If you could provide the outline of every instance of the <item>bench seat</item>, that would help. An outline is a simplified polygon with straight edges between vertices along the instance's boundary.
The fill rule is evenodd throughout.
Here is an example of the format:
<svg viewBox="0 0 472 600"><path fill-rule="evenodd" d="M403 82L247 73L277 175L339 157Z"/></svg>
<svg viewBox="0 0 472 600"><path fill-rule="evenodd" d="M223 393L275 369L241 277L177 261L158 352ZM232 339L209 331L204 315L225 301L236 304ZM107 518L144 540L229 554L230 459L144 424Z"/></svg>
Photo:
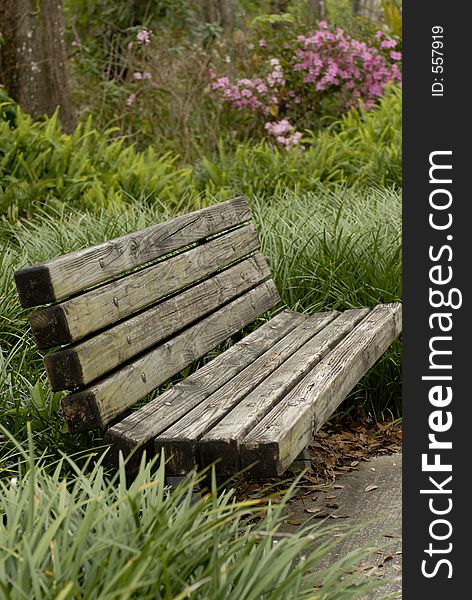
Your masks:
<svg viewBox="0 0 472 600"><path fill-rule="evenodd" d="M227 475L252 466L249 473L268 478L282 474L304 448L349 392L397 336L401 327L401 304L389 304L374 308L322 313L308 316L291 311L283 311L200 369L109 429L106 438L116 452L121 450L125 456L138 449L146 449L151 455L163 449L169 460L169 474L179 476L198 466L203 467L216 462L217 472Z"/></svg>
<svg viewBox="0 0 472 600"><path fill-rule="evenodd" d="M280 298L263 255L247 203L241 197L78 251L14 273L22 306L41 307L30 315L30 323L39 348L53 348L43 359L52 390L69 390L60 403L70 432L104 427L112 463L123 453L132 471L143 453L166 452L169 475L178 476L216 462L218 472L227 476L244 468L255 476L268 477L282 474L366 372L401 332L401 304L308 315L284 309L193 373L134 412L129 409L180 372L280 304Z"/></svg>

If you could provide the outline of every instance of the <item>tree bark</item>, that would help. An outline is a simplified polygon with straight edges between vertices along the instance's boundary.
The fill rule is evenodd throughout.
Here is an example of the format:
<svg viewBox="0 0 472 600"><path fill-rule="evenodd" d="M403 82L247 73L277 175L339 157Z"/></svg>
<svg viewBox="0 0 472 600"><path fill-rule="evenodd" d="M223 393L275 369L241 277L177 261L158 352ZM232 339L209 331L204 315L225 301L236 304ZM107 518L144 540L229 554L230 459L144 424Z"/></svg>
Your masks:
<svg viewBox="0 0 472 600"><path fill-rule="evenodd" d="M353 4L357 5L357 9L354 10L355 14L366 17L371 19L375 19L379 15L380 9L380 0L359 0Z"/></svg>
<svg viewBox="0 0 472 600"><path fill-rule="evenodd" d="M353 14L355 15L359 15L359 13L361 6L361 0L352 0Z"/></svg>
<svg viewBox="0 0 472 600"><path fill-rule="evenodd" d="M209 22L217 23L223 27L227 32L233 28L234 20L234 4L233 0L203 0L203 11L204 21Z"/></svg>
<svg viewBox="0 0 472 600"><path fill-rule="evenodd" d="M325 4L324 0L308 0L307 4L308 20L308 25L314 25L317 21L325 19Z"/></svg>
<svg viewBox="0 0 472 600"><path fill-rule="evenodd" d="M45 114L51 116L59 105L59 117L64 131L69 132L74 131L76 124L76 117L67 80L63 17L61 0L0 0L0 27L5 41L0 50L0 79L11 97L20 104L23 110L35 118Z"/></svg>

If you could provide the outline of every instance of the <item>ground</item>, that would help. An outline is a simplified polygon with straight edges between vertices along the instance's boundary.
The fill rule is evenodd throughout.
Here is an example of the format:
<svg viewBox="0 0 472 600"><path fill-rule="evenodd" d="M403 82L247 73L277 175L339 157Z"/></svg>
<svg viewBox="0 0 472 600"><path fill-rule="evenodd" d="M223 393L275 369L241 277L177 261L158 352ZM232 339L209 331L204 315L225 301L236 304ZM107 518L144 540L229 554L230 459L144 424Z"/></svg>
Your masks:
<svg viewBox="0 0 472 600"><path fill-rule="evenodd" d="M362 547L370 547L369 555L346 572L346 577L361 575L374 582L381 581L381 586L364 598L371 600L379 600L384 597L401 598L402 552L402 522L401 485L402 481L401 426L394 422L377 423L367 427L360 422L347 419L336 423L328 422L316 436L310 448L310 469L303 477L289 506L283 528L284 533L295 531L309 521L321 519L333 528L333 536L344 537L327 561L332 563L352 551ZM251 482L239 489L245 497L255 498L263 497L267 490L261 483ZM339 528L340 524L354 525L356 529L345 538ZM269 485L282 489L283 483L272 481Z"/></svg>

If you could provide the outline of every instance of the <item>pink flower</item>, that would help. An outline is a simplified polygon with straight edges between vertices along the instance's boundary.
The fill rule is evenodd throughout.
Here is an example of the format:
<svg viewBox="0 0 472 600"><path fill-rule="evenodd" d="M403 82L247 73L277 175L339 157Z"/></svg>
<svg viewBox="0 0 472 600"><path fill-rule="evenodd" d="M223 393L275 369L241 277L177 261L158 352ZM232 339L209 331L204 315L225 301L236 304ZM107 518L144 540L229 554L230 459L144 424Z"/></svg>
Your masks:
<svg viewBox="0 0 472 600"><path fill-rule="evenodd" d="M148 80L152 79L152 74L150 72L146 71L142 74L143 79Z"/></svg>
<svg viewBox="0 0 472 600"><path fill-rule="evenodd" d="M390 39L386 39L381 42L380 46L382 49L386 49L393 48L397 45L397 42L394 40Z"/></svg>
<svg viewBox="0 0 472 600"><path fill-rule="evenodd" d="M260 39L258 43L260 47L266 47L267 45L267 39L266 41L263 37L262 39Z"/></svg>
<svg viewBox="0 0 472 600"><path fill-rule="evenodd" d="M390 54L390 58L391 56L392 60L400 61L402 59L402 55L400 52L396 51L391 51Z"/></svg>
<svg viewBox="0 0 472 600"><path fill-rule="evenodd" d="M128 106L132 106L135 103L136 99L136 94L132 94L127 98L126 103Z"/></svg>
<svg viewBox="0 0 472 600"><path fill-rule="evenodd" d="M128 50L131 50L133 47L133 42L129 42L127 46Z"/></svg>
<svg viewBox="0 0 472 600"><path fill-rule="evenodd" d="M149 44L150 42L150 34L151 32L147 29L143 28L138 32L136 37L138 41L139 41L145 44Z"/></svg>
<svg viewBox="0 0 472 600"><path fill-rule="evenodd" d="M143 76L141 72L134 72L133 74L133 78L136 80L140 80L144 77Z"/></svg>

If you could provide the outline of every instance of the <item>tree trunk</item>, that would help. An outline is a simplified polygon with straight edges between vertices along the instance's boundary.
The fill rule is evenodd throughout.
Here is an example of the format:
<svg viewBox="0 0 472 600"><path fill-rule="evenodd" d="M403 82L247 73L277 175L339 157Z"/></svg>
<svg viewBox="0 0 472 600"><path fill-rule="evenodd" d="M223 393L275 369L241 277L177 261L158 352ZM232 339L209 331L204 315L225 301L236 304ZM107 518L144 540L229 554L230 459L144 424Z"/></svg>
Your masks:
<svg viewBox="0 0 472 600"><path fill-rule="evenodd" d="M374 20L378 17L381 10L380 5L380 0L359 0L357 3L358 5L356 13L360 16L363 16Z"/></svg>
<svg viewBox="0 0 472 600"><path fill-rule="evenodd" d="M62 4L60 0L0 0L0 27L5 41L0 50L0 79L13 99L19 103L23 110L35 118L46 114L51 116L59 105L59 115L64 131L69 132L73 131L76 125L76 117L68 84L66 69L66 56L63 32Z"/></svg>
<svg viewBox="0 0 472 600"><path fill-rule="evenodd" d="M203 4L202 2L204 22L217 23L223 27L227 32L233 28L234 20L234 4L233 0L203 0Z"/></svg>
<svg viewBox="0 0 472 600"><path fill-rule="evenodd" d="M308 25L314 25L317 21L325 19L325 4L324 0L308 0L307 4L308 20Z"/></svg>
<svg viewBox="0 0 472 600"><path fill-rule="evenodd" d="M355 15L359 15L360 10L362 1L360 0L352 0L353 14Z"/></svg>

